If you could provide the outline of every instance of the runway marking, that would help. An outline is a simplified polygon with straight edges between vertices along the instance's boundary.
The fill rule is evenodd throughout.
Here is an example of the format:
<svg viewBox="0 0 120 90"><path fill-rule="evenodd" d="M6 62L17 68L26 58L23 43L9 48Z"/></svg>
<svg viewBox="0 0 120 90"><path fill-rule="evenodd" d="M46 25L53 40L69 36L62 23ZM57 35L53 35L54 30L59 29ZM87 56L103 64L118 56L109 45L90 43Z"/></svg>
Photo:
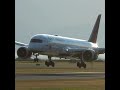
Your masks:
<svg viewBox="0 0 120 90"><path fill-rule="evenodd" d="M70 74L105 74L105 72L65 72L61 74L67 73ZM58 73L56 74L60 74L62 73Z"/></svg>
<svg viewBox="0 0 120 90"><path fill-rule="evenodd" d="M104 78L105 77L105 73L103 72L73 72L69 73L71 72L67 73L68 72L64 73L56 73L42 74L17 74L15 75L17 80L27 80L25 79L29 80L34 79L41 80L45 80L60 79L69 79L74 78L75 79L90 78Z"/></svg>

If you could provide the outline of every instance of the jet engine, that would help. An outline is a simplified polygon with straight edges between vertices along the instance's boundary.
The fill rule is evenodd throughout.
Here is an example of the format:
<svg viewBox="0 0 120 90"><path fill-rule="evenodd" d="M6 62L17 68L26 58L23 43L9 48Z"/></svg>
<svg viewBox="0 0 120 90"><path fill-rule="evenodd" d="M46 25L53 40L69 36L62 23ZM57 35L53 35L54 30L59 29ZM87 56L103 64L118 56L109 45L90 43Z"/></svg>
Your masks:
<svg viewBox="0 0 120 90"><path fill-rule="evenodd" d="M23 59L26 59L31 57L32 53L33 52L29 51L27 47L20 47L17 51L18 58L19 57Z"/></svg>
<svg viewBox="0 0 120 90"><path fill-rule="evenodd" d="M98 56L95 52L94 50L87 50L83 52L83 59L86 61L91 61L96 60Z"/></svg>

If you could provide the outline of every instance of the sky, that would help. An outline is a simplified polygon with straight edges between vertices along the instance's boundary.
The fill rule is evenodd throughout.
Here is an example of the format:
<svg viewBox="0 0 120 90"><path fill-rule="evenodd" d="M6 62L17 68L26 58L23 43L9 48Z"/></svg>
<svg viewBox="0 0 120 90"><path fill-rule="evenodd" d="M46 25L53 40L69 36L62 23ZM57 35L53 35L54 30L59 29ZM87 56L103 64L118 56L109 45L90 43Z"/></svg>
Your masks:
<svg viewBox="0 0 120 90"><path fill-rule="evenodd" d="M33 35L38 34L50 34L57 35L55 34L62 36L75 38L88 40L89 37L95 23L96 19L99 14L102 14L99 30L97 44L98 42L99 47L105 47L105 0L15 0L15 40L21 42L25 43L29 43L30 40Z"/></svg>

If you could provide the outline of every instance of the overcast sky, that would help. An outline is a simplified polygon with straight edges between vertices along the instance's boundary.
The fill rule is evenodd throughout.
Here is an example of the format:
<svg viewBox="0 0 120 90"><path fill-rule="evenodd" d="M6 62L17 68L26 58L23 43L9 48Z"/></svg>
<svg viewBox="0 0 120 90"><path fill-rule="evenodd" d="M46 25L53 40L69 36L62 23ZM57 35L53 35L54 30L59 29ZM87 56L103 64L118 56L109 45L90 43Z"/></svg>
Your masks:
<svg viewBox="0 0 120 90"><path fill-rule="evenodd" d="M31 37L36 34L55 34L67 37L70 37L75 38L88 40L89 37L95 22L98 15L98 14L102 14L99 30L98 39L97 41L100 47L105 47L105 0L15 0L15 40L18 41L26 43L29 43Z"/></svg>
<svg viewBox="0 0 120 90"><path fill-rule="evenodd" d="M95 22L98 15L98 14L102 14L98 39L99 46L104 47L105 47L105 1L103 0L15 0L15 40L26 43L29 43L30 38L35 34L57 34L63 36L71 37L75 38L88 39L93 27Z"/></svg>

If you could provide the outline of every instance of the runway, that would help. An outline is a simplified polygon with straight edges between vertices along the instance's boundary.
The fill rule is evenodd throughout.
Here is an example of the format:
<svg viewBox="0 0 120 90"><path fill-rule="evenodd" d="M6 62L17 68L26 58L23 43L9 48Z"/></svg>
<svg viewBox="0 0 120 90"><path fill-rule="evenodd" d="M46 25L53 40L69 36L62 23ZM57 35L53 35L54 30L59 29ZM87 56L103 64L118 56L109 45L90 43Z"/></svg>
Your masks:
<svg viewBox="0 0 120 90"><path fill-rule="evenodd" d="M16 73L15 76L15 80L48 80L65 79L88 79L101 78L105 78L105 72L104 67L105 69L105 63L103 62L94 62L94 66L90 66L93 64L85 62L87 63L87 69L82 69L84 68L79 69L76 65L76 63L62 62L56 62L55 61L56 65L53 69L53 67L46 67L44 63L45 62L33 63L28 63L30 62L25 63L18 61L20 62L16 62L15 65L16 71L15 69ZM38 65L39 64L41 65Z"/></svg>
<svg viewBox="0 0 120 90"><path fill-rule="evenodd" d="M52 74L54 73L44 74L16 74L15 76L15 80L49 80L64 79L85 79L100 78L105 78L105 73L103 72L67 72L65 73L56 73Z"/></svg>

